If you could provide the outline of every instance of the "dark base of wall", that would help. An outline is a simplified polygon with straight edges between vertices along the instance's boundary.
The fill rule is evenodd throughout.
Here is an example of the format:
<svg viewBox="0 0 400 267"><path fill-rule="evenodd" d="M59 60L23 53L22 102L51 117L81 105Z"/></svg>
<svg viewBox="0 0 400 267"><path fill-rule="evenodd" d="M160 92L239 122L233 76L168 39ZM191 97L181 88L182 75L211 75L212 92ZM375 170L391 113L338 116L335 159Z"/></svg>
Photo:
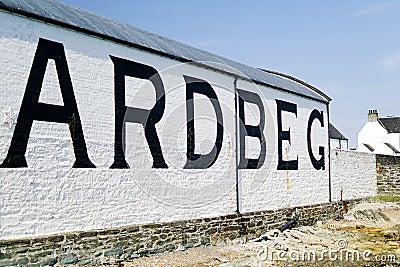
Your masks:
<svg viewBox="0 0 400 267"><path fill-rule="evenodd" d="M258 236L269 230L280 227L296 216L300 217L297 226L308 225L331 218L341 217L349 207L366 199L359 199L342 202L336 202L270 211L255 212L242 214L235 214L211 218L143 225L137 225L111 229L59 234L50 236L8 240L0 240L0 266L43 266L68 265L72 264L81 265L100 263L105 263L113 259L127 259L140 256L174 250L178 248L187 248L210 245L223 242L241 237L250 239Z"/></svg>
<svg viewBox="0 0 400 267"><path fill-rule="evenodd" d="M398 156L376 155L377 168L377 193L381 195L393 195L400 196L400 157Z"/></svg>

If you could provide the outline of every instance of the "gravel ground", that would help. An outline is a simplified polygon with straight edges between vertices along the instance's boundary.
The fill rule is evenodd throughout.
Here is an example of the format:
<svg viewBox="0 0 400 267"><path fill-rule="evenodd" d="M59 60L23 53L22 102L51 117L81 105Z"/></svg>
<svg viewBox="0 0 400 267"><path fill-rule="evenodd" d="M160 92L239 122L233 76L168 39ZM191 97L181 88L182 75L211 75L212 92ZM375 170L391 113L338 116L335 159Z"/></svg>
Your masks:
<svg viewBox="0 0 400 267"><path fill-rule="evenodd" d="M400 266L400 203L361 203L344 216L344 220L319 222L314 226L299 227L281 232L277 230L270 231L256 239L245 242L239 239L227 244L216 246L193 248L183 251L169 252L151 256L138 258L134 260L117 264L110 266L149 266L156 267L179 266L219 266L224 267L267 266Z"/></svg>

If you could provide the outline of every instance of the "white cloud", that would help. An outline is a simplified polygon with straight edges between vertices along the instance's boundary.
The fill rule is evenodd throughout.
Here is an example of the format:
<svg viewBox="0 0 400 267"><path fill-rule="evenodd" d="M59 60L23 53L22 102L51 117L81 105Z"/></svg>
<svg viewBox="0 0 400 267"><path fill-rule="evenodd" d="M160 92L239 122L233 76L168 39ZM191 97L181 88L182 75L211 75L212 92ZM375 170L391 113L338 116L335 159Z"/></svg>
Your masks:
<svg viewBox="0 0 400 267"><path fill-rule="evenodd" d="M355 11L354 14L357 15L361 16L362 15L381 14L387 11L388 10L395 8L399 8L400 6L400 2L394 1L380 1L382 2L377 2L373 4L366 8Z"/></svg>
<svg viewBox="0 0 400 267"><path fill-rule="evenodd" d="M211 46L219 44L221 44L229 42L231 40L225 39L219 39L218 38L214 39L204 40L196 43L196 46L202 47Z"/></svg>
<svg viewBox="0 0 400 267"><path fill-rule="evenodd" d="M395 70L400 69L400 52L396 52L382 59L381 60L379 66L384 69L389 70Z"/></svg>

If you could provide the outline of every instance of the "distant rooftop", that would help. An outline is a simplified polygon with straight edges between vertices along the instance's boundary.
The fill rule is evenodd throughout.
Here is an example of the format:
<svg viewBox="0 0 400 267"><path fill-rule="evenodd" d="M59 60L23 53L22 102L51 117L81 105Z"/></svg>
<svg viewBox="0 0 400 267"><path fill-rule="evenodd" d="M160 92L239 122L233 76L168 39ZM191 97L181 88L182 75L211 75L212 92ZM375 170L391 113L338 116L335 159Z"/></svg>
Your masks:
<svg viewBox="0 0 400 267"><path fill-rule="evenodd" d="M343 140L347 140L349 139L345 137L333 124L329 123L329 138Z"/></svg>
<svg viewBox="0 0 400 267"><path fill-rule="evenodd" d="M385 128L388 132L389 133L400 133L400 117L390 116L383 118L379 117L378 110L374 109L368 111L368 122L379 122L383 128Z"/></svg>
<svg viewBox="0 0 400 267"><path fill-rule="evenodd" d="M390 133L400 133L400 117L388 117L384 118L379 118L380 121L383 125L386 130Z"/></svg>
<svg viewBox="0 0 400 267"><path fill-rule="evenodd" d="M258 84L268 86L277 90L283 91L324 103L328 103L331 99L325 94L313 87L292 77L270 72L266 72L184 44L137 28L66 4L55 0L0 0L0 10L15 13L36 19L41 21L77 31L90 35L99 37L133 47L164 56L183 62L194 62L199 65L237 77L252 81Z"/></svg>

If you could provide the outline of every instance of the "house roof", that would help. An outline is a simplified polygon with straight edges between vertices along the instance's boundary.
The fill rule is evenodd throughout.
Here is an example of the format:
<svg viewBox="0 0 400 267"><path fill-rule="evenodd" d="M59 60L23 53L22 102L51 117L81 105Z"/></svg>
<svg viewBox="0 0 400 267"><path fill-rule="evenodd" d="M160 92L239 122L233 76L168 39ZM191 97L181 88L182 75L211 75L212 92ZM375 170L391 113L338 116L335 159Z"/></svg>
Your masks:
<svg viewBox="0 0 400 267"><path fill-rule="evenodd" d="M329 123L329 138L334 139L347 140L349 139L345 137L333 124Z"/></svg>
<svg viewBox="0 0 400 267"><path fill-rule="evenodd" d="M387 133L400 133L400 117L390 117L386 118L379 118L379 120L387 131L389 132Z"/></svg>
<svg viewBox="0 0 400 267"><path fill-rule="evenodd" d="M198 65L230 75L252 81L258 84L268 86L277 90L283 91L325 103L328 103L331 99L320 91L307 86L303 83L275 73L263 71L225 58L190 46L131 26L66 4L55 0L0 0L0 10L15 13L48 23L56 25L108 40L154 53L184 62L193 62Z"/></svg>

